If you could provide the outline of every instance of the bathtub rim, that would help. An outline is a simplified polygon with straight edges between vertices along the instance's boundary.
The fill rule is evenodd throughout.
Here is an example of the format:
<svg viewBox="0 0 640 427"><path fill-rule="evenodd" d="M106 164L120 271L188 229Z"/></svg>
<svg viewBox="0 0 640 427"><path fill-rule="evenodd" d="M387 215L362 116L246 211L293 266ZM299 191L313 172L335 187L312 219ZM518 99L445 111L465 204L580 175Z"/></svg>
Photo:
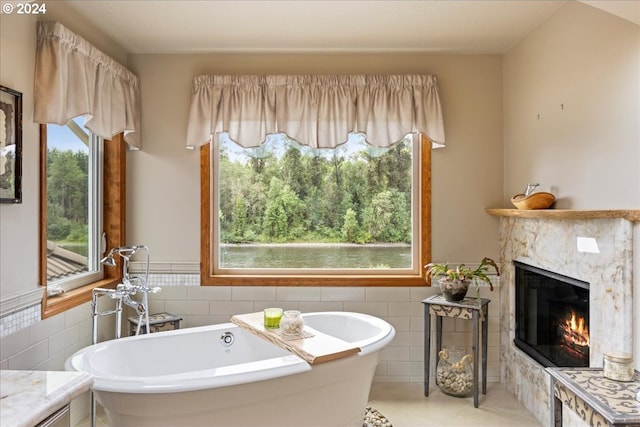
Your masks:
<svg viewBox="0 0 640 427"><path fill-rule="evenodd" d="M90 364L90 359L92 355L107 348L118 344L123 340L133 341L158 338L159 333L165 336L214 331L225 331L236 332L242 330L237 325L230 323L222 323L162 332L153 334L125 337L118 340L110 340L86 347L76 352L65 361L65 371L78 371L90 374L94 378L93 390L124 393L165 393L200 390L223 387L270 379L305 372L311 369L310 365L300 357L291 353L250 362L227 366L173 374L152 376L116 375L109 377L103 372L95 373Z"/></svg>
<svg viewBox="0 0 640 427"><path fill-rule="evenodd" d="M118 344L121 340L134 340L153 339L160 334L165 336L206 331L243 329L232 323L222 323L122 338L118 340L110 340L86 347L76 352L65 361L65 370L86 372L93 376L94 382L92 389L99 391L144 394L182 392L224 387L271 379L310 371L313 367L303 359L291 353L285 355L237 365L231 365L234 369L222 368L215 368L176 374L152 376L119 376L109 377L102 373L95 374L90 365L90 356L101 349ZM386 321L377 317L363 313L336 311L303 313L303 317L324 315L328 316L353 317L379 327L380 332L372 336L351 343L360 348L360 352L347 358L361 357L379 351L387 345L395 337L395 329ZM224 373L225 369L233 372Z"/></svg>
<svg viewBox="0 0 640 427"><path fill-rule="evenodd" d="M351 344L360 348L360 352L357 355L363 356L380 350L388 345L395 336L396 332L392 325L385 320L375 316L363 313L342 311L324 311L322 312L315 312L303 313L303 318L326 315L329 316L335 316L350 317L362 320L379 328L380 332L372 336L356 341L350 341Z"/></svg>

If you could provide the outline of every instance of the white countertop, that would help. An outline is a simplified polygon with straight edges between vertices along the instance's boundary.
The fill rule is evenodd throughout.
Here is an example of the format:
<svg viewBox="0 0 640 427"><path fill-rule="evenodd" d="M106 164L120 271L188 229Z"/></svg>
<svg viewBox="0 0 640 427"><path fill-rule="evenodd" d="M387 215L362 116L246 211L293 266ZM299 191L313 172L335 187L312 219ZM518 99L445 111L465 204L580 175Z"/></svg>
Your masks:
<svg viewBox="0 0 640 427"><path fill-rule="evenodd" d="M34 426L45 419L50 415L67 404L74 398L90 389L93 383L93 379L89 374L78 372L54 371L21 371L1 370L0 375L0 427L29 427Z"/></svg>

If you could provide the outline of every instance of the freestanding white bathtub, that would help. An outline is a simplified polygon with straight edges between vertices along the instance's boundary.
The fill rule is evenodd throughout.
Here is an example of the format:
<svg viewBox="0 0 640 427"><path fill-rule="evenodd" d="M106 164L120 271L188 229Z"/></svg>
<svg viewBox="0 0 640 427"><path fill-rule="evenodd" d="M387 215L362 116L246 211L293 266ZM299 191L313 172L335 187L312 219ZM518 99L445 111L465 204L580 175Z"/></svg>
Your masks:
<svg viewBox="0 0 640 427"><path fill-rule="evenodd" d="M310 365L299 357L230 323L184 329L112 340L87 347L72 355L66 362L65 369L87 372L94 377L93 393L105 410L111 427L196 427L200 426L247 427L289 426L294 427L361 427L370 389L380 352L395 336L395 329L384 320L364 314L344 312L304 313L305 324L316 330L354 344L362 350L357 354L325 363Z"/></svg>

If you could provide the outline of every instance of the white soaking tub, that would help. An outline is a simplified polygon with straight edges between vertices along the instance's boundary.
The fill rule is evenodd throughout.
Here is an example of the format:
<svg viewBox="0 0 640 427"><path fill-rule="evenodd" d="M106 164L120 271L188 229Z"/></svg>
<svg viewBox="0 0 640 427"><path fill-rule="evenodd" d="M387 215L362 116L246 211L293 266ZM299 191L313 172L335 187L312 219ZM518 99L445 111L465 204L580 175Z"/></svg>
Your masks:
<svg viewBox="0 0 640 427"><path fill-rule="evenodd" d="M299 357L231 323L184 329L112 340L87 347L77 352L66 361L65 369L86 372L94 377L93 391L98 403L104 407L111 427L173 427L224 426L263 427L274 426L361 427L371 385L380 352L395 336L395 329L384 320L364 314L344 312L304 313L305 324L318 331L341 339L362 349L357 354L312 366Z"/></svg>

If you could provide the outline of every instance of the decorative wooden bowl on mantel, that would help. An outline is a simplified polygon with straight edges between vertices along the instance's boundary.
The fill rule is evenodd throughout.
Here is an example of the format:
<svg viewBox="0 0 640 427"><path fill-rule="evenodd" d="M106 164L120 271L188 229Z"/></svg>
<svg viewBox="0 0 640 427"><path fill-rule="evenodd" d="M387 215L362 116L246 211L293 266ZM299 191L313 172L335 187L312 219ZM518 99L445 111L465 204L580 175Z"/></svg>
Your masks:
<svg viewBox="0 0 640 427"><path fill-rule="evenodd" d="M523 194L517 194L511 198L511 202L519 209L525 210L540 209L548 209L554 203L556 199L554 195L550 193L546 192L536 192L526 196Z"/></svg>

